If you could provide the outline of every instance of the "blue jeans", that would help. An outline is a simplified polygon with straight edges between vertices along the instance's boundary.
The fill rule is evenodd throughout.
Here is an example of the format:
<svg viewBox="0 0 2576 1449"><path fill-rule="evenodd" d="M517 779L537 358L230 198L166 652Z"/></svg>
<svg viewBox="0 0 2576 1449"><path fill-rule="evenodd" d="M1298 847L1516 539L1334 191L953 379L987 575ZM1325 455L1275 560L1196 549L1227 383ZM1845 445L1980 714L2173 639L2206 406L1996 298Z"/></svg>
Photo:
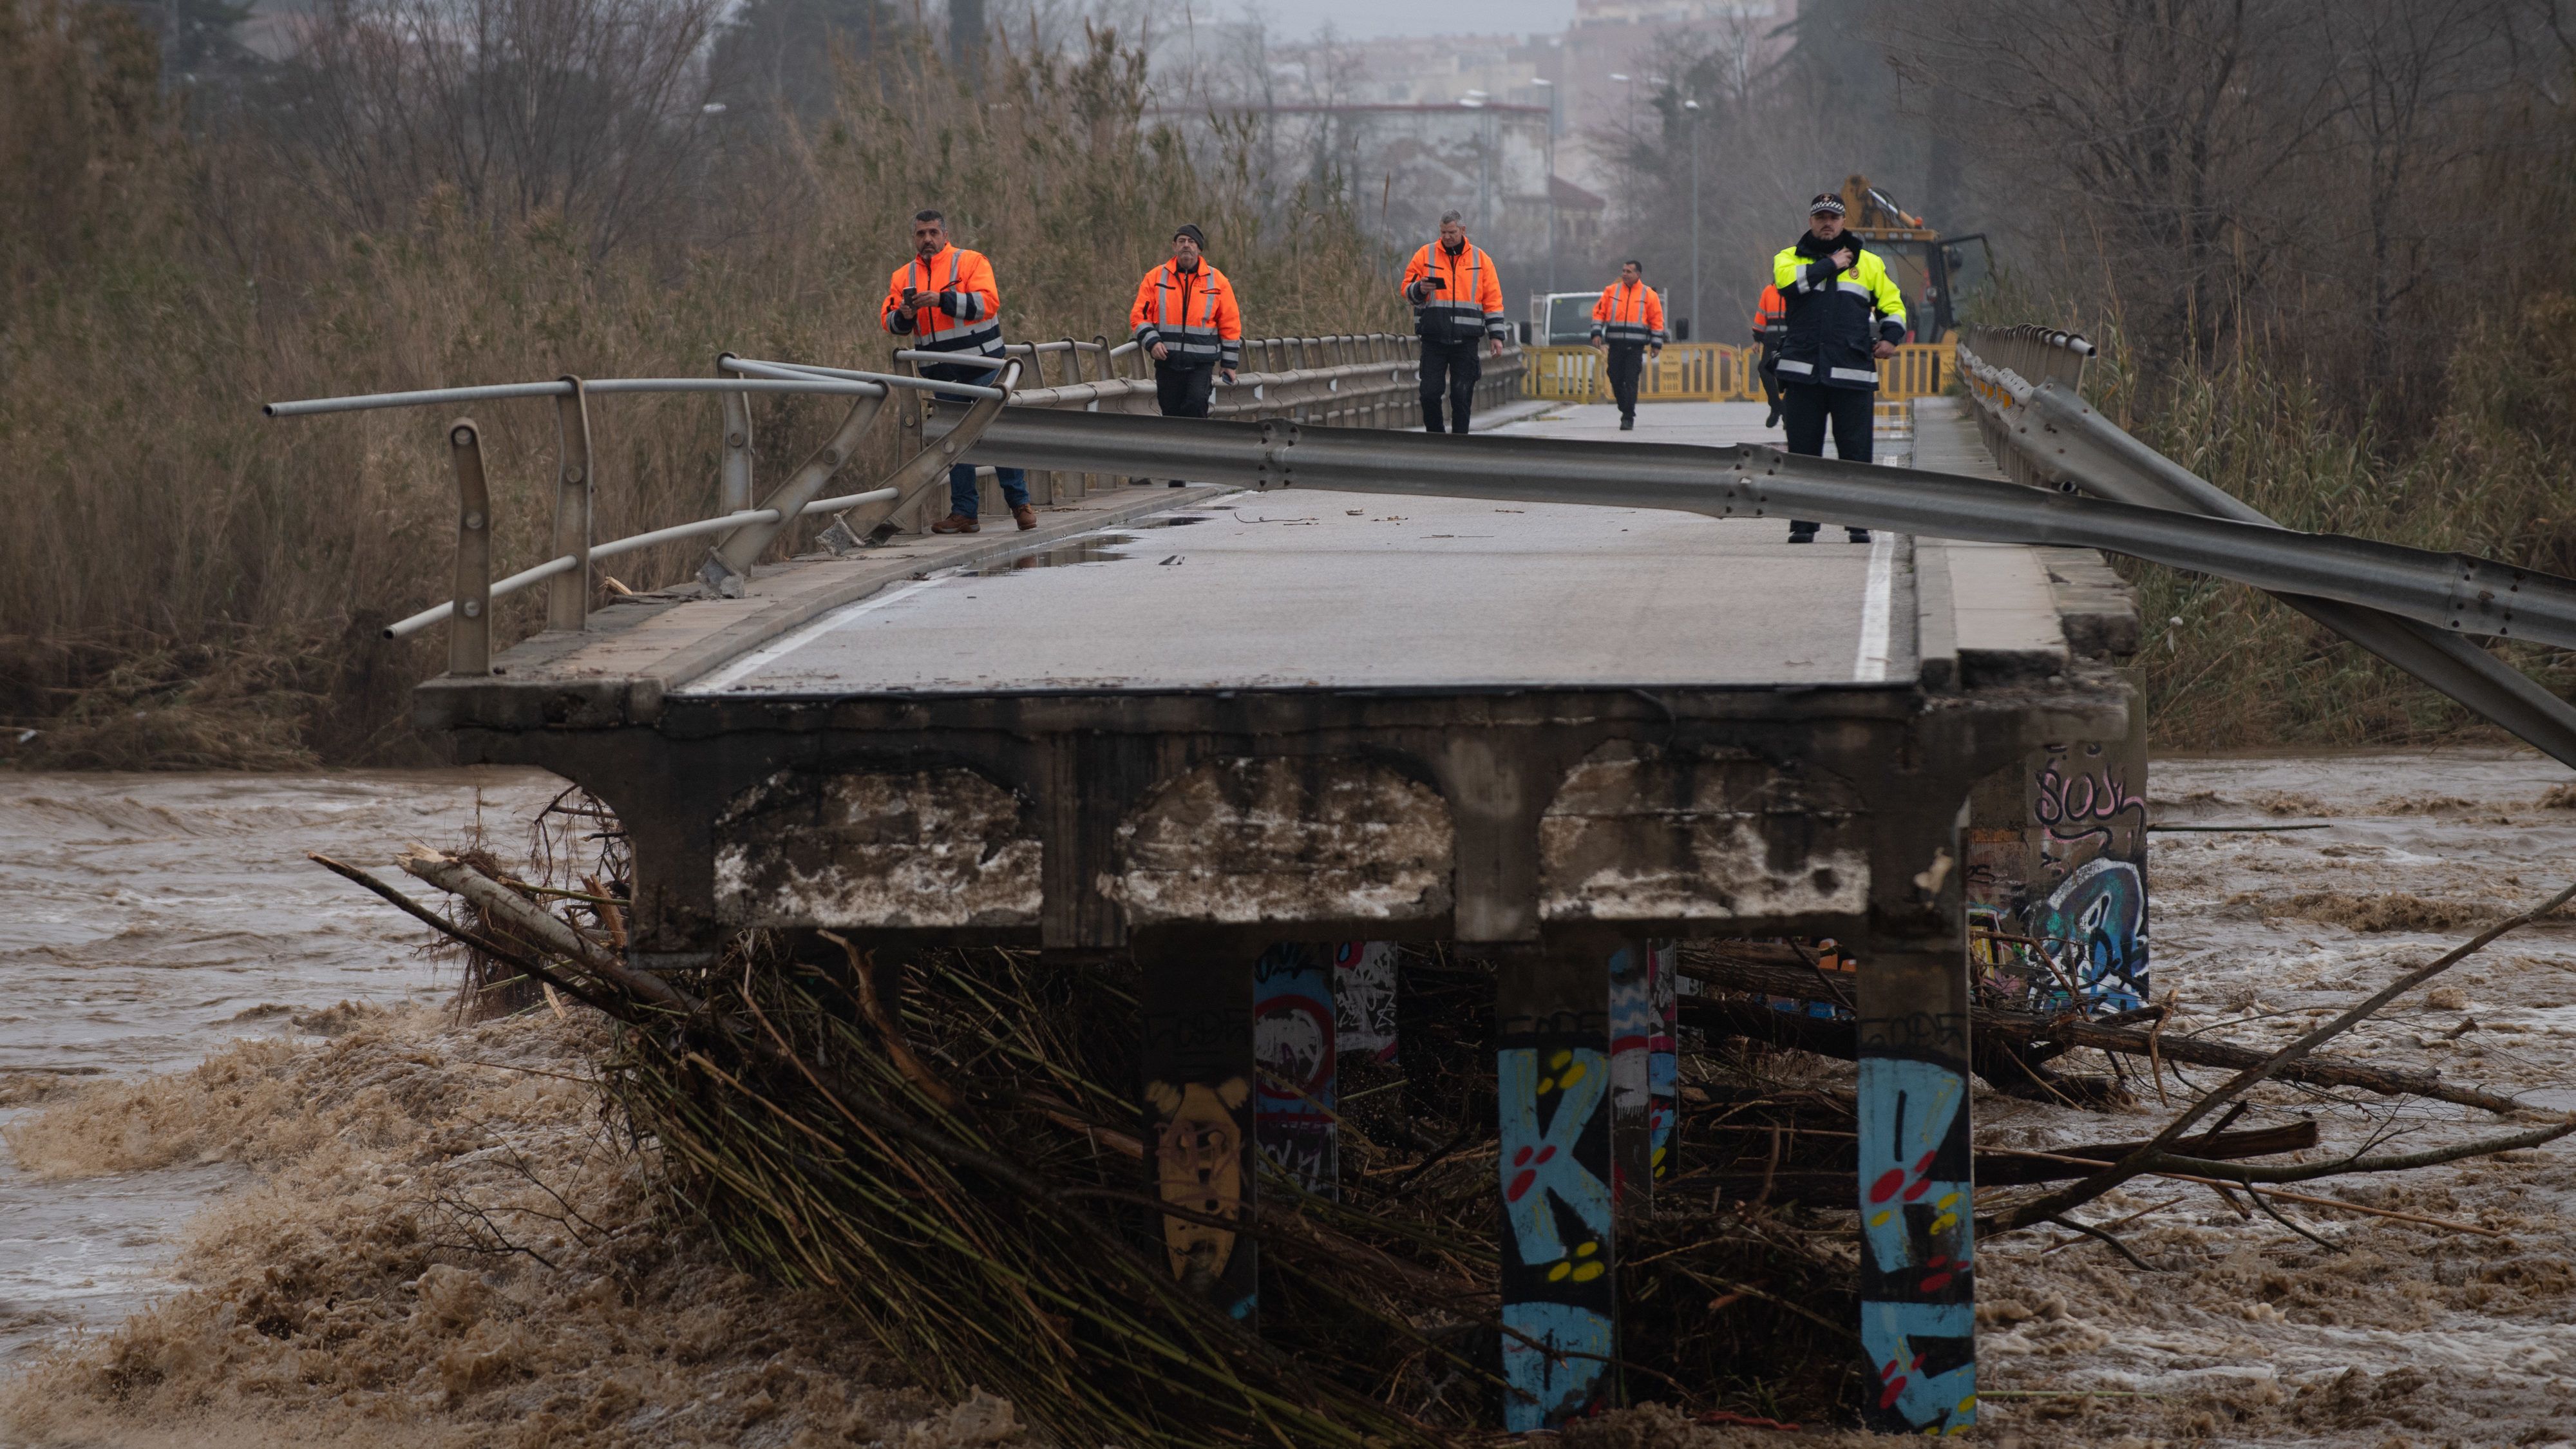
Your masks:
<svg viewBox="0 0 2576 1449"><path fill-rule="evenodd" d="M949 476L952 512L970 519L978 518L979 492L976 479L977 468L973 465L960 464L952 466ZM1030 502L1023 468L996 468L997 481L1007 505L1015 509ZM936 400L970 407L977 400L964 395L935 393Z"/></svg>

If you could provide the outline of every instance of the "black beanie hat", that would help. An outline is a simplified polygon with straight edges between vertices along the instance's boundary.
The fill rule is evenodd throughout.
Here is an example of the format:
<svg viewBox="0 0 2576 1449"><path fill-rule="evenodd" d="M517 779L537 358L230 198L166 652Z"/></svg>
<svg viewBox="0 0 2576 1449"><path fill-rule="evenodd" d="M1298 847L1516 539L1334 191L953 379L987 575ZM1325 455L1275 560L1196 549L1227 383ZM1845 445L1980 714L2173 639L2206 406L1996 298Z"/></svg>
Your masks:
<svg viewBox="0 0 2576 1449"><path fill-rule="evenodd" d="M1203 250L1206 244L1205 235L1196 224L1182 224L1174 233L1174 240L1187 236Z"/></svg>

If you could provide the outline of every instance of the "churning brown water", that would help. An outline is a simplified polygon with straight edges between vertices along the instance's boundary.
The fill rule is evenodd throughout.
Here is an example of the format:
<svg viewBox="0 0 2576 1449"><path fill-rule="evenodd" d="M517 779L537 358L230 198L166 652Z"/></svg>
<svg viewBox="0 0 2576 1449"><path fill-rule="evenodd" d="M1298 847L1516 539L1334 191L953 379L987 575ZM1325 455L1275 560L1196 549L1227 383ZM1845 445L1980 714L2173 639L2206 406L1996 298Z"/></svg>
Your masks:
<svg viewBox="0 0 2576 1449"><path fill-rule="evenodd" d="M330 1033L339 1003L386 1006L437 999L449 985L419 953L421 928L303 858L312 849L382 871L409 841L453 845L482 824L506 854L560 782L539 772L480 769L296 776L212 774L0 774L0 1053L0 1128L29 1114L38 1101L89 1080L183 1070L235 1039ZM0 1148L0 1372L73 1326L108 1326L168 1286L166 1268L179 1231L197 1208L241 1182L244 1169L219 1162L38 1181Z"/></svg>

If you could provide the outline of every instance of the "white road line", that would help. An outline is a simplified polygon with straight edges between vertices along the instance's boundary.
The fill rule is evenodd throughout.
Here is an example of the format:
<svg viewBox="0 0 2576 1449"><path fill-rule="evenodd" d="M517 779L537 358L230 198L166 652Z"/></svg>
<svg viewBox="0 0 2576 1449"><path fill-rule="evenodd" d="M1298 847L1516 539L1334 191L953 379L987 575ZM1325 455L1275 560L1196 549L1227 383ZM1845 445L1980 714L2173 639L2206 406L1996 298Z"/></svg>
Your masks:
<svg viewBox="0 0 2576 1449"><path fill-rule="evenodd" d="M683 686L680 692L688 694L721 693L741 680L810 642L813 638L852 619L894 603L945 580L958 571L953 569L881 591L860 601L833 609L769 644L747 654L709 676Z"/></svg>
<svg viewBox="0 0 2576 1449"><path fill-rule="evenodd" d="M1875 532L1871 546L1857 657L1853 668L1856 682L1884 682L1890 670L1892 575L1895 535L1884 529Z"/></svg>

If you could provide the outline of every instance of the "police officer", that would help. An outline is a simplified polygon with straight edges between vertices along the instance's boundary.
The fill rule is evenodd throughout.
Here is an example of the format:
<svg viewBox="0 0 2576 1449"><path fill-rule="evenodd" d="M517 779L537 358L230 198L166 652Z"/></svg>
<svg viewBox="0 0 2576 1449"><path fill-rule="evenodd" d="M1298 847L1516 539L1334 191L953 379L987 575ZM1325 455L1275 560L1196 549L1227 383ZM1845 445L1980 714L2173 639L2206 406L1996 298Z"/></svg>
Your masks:
<svg viewBox="0 0 2576 1449"><path fill-rule="evenodd" d="M1873 408L1878 361L1893 356L1908 329L1902 296L1880 257L1842 229L1846 206L1838 194L1824 193L1812 198L1807 232L1775 256L1773 281L1786 304L1785 326L1775 360L1789 452L1820 457L1829 422L1838 457L1846 461L1871 462ZM1814 521L1792 521L1789 543L1813 543L1818 526ZM1848 528L1851 542L1869 542L1867 528Z"/></svg>

